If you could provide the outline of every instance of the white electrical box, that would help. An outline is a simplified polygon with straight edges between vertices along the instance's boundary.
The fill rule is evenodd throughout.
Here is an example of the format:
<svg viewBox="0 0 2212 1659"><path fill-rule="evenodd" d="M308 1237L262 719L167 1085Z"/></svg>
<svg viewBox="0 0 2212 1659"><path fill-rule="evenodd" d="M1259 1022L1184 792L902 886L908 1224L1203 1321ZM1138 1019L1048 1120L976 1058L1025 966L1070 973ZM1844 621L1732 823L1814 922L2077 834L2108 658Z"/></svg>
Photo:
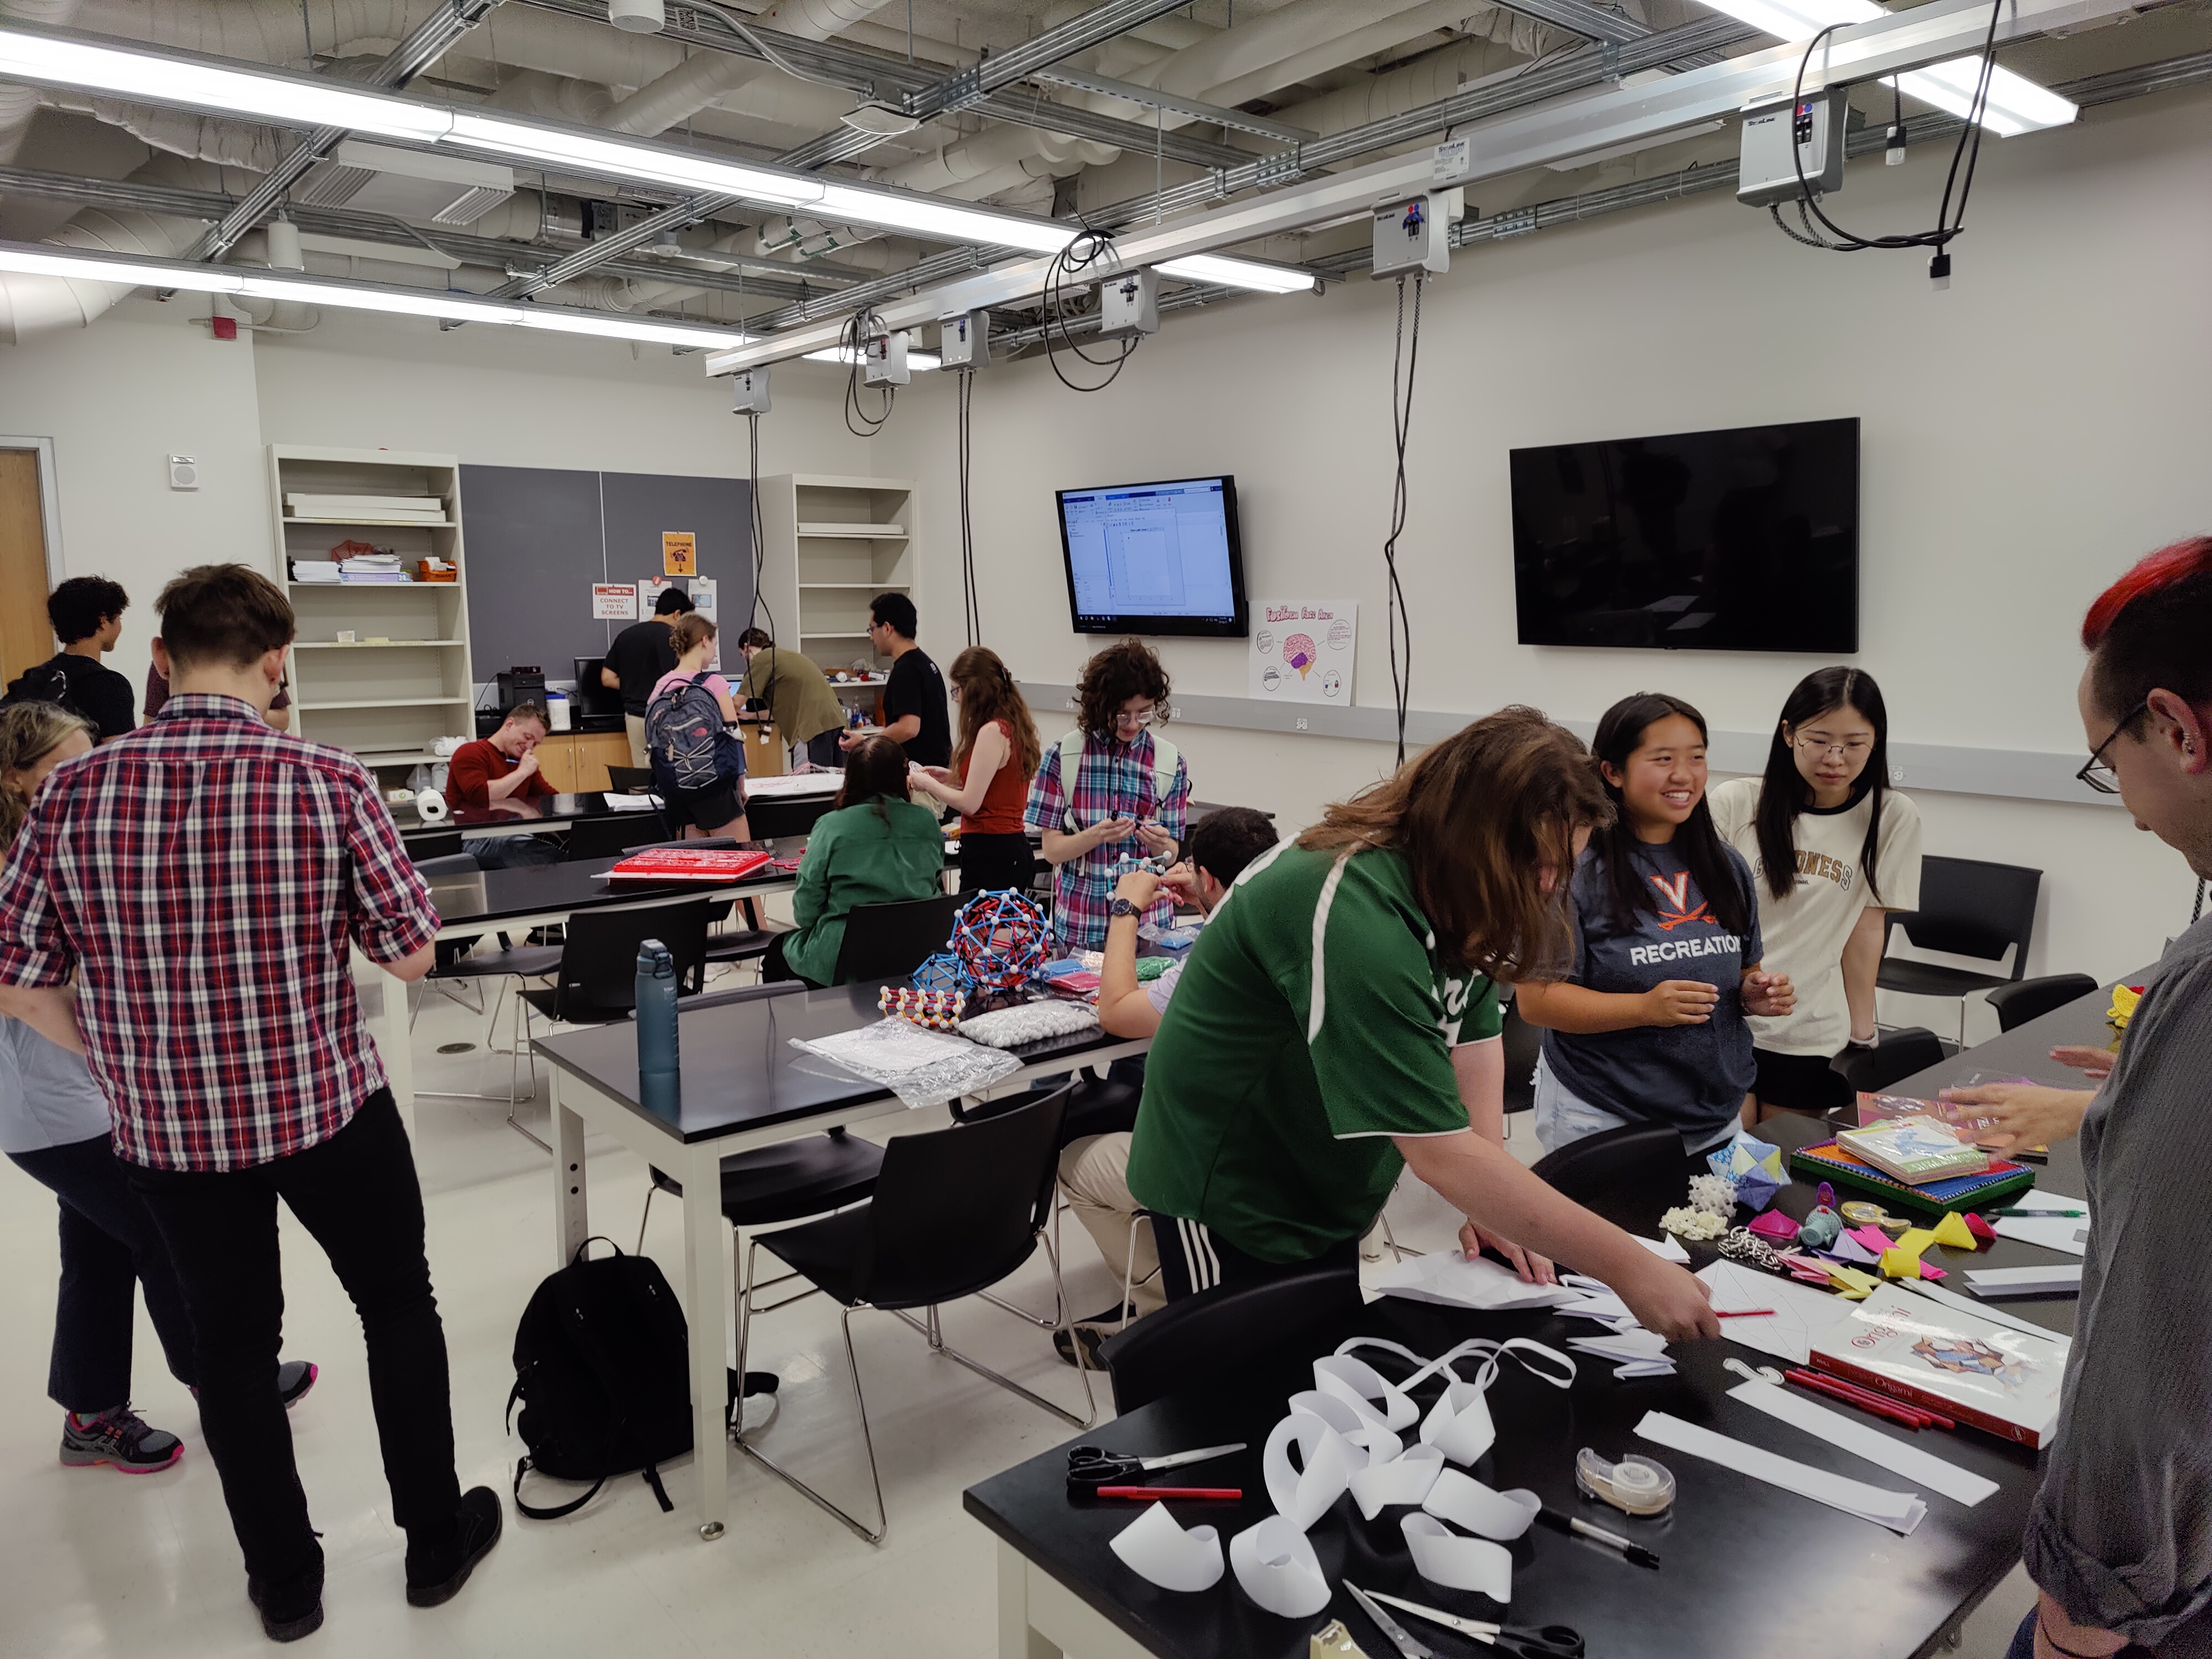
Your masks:
<svg viewBox="0 0 2212 1659"><path fill-rule="evenodd" d="M1110 276L1102 283L1100 293L1101 337L1109 339L1131 339L1156 333L1160 329L1158 272L1148 268Z"/></svg>
<svg viewBox="0 0 2212 1659"><path fill-rule="evenodd" d="M942 366L948 368L978 368L988 362L988 312L981 309L943 319L939 325L939 356Z"/></svg>
<svg viewBox="0 0 2212 1659"><path fill-rule="evenodd" d="M1373 276L1378 279L1420 271L1441 274L1449 269L1449 222L1441 197L1432 192L1378 204L1373 212Z"/></svg>
<svg viewBox="0 0 2212 1659"><path fill-rule="evenodd" d="M1844 88L1812 92L1794 101L1787 97L1747 105L1741 113L1738 198L1747 204L1764 205L1797 199L1803 188L1820 195L1838 191L1843 182L1848 104Z"/></svg>
<svg viewBox="0 0 2212 1659"><path fill-rule="evenodd" d="M908 337L905 332L878 330L868 332L863 339L863 382L872 386L902 386L909 383L910 374L908 362Z"/></svg>
<svg viewBox="0 0 2212 1659"><path fill-rule="evenodd" d="M765 414L770 411L770 374L767 365L757 368L737 370L732 376L733 391L733 412L742 414Z"/></svg>

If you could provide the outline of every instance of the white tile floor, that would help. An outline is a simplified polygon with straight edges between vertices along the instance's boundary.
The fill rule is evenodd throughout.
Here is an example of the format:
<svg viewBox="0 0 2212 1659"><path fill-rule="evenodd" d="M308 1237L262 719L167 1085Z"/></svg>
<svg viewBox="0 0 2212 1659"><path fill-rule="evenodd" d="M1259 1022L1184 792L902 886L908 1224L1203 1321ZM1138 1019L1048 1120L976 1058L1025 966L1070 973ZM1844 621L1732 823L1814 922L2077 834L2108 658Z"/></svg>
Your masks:
<svg viewBox="0 0 2212 1659"><path fill-rule="evenodd" d="M988 1536L959 1507L964 1486L1068 1437L1064 1425L927 1351L916 1334L885 1315L860 1315L854 1329L890 1512L889 1538L873 1550L754 1465L732 1457L730 1531L715 1545L696 1538L688 1460L667 1471L677 1514L662 1516L641 1480L622 1479L580 1515L552 1523L508 1517L507 1536L456 1601L437 1611L410 1610L402 1600L402 1535L391 1525L368 1398L358 1324L319 1253L287 1218L288 1354L318 1360L322 1380L292 1417L301 1474L329 1559L326 1626L297 1649L303 1656L699 1654L793 1659L884 1652L910 1659L988 1655L994 1644L994 1556ZM52 1199L11 1164L0 1167L0 1658L151 1654L187 1659L265 1651L190 1396L166 1374L142 1313L137 1400L149 1420L181 1434L189 1450L175 1469L141 1479L58 1466L58 1411L43 1398L57 1265ZM428 1202L430 1256L449 1342L461 1476L507 1493L520 1443L501 1429L514 1326L530 1292L552 1266L550 1182L544 1155L501 1124L503 1105L426 1099L418 1105L417 1154ZM752 1364L781 1373L785 1402L769 1444L853 1506L868 1497L833 1308L818 1297L761 1322ZM1042 1393L1080 1409L1081 1389L1039 1332L975 1303L947 1312L948 1339ZM482 1039L478 1018L434 993L422 1006L415 1041L419 1085L503 1090L505 1059L434 1054L439 1043ZM594 1224L629 1246L635 1239L646 1173L628 1152L593 1146ZM2016 1575L1969 1627L1962 1654L1997 1659L2029 1594ZM1441 1203L1410 1185L1393 1205L1394 1225L1408 1245L1443 1243L1453 1223ZM1078 1227L1067 1227L1072 1297L1082 1311L1111 1304L1116 1287ZM646 1246L679 1281L682 1248L675 1206L659 1203ZM1014 1281L1012 1298L1042 1309L1050 1291L1042 1257ZM1535 1156L1523 1127L1514 1149Z"/></svg>

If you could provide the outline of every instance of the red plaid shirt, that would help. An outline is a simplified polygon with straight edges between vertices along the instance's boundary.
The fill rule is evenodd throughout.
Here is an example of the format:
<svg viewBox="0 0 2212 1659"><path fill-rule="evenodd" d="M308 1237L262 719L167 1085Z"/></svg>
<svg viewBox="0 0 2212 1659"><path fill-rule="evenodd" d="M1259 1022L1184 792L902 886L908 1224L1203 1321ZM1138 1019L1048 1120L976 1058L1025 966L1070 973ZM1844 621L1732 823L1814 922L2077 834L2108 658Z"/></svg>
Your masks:
<svg viewBox="0 0 2212 1659"><path fill-rule="evenodd" d="M365 768L353 755L275 733L243 700L191 693L171 697L155 722L57 769L43 787L0 875L0 983L48 988L78 977L77 1012L94 1072L112 1105L115 1152L126 1162L159 1169L221 1170L254 1166L307 1148L335 1133L386 1080L351 985L349 942L378 963L399 961L433 940L440 921Z"/></svg>

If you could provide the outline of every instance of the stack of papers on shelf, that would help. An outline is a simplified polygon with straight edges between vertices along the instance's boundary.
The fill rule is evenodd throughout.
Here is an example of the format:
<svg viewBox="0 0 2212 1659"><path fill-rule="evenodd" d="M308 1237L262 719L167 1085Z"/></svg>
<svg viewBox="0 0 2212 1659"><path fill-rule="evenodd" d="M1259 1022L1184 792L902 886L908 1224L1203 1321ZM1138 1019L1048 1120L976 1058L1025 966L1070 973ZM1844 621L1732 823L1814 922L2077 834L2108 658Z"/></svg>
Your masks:
<svg viewBox="0 0 2212 1659"><path fill-rule="evenodd" d="M1966 1276L1969 1290L1975 1295L1987 1299L2010 1297L2055 1297L2079 1295L2083 1264L2048 1263L2028 1267L1967 1271Z"/></svg>
<svg viewBox="0 0 2212 1659"><path fill-rule="evenodd" d="M295 581L304 583L338 583L342 579L340 567L337 562L295 559L291 562L292 577Z"/></svg>
<svg viewBox="0 0 2212 1659"><path fill-rule="evenodd" d="M402 568L398 556L393 553L372 553L347 558L338 563L342 579L346 581L398 582L410 580Z"/></svg>
<svg viewBox="0 0 2212 1659"><path fill-rule="evenodd" d="M413 520L441 521L445 519L444 503L437 498L394 495L325 494L289 491L285 500L292 515L301 518L368 520Z"/></svg>

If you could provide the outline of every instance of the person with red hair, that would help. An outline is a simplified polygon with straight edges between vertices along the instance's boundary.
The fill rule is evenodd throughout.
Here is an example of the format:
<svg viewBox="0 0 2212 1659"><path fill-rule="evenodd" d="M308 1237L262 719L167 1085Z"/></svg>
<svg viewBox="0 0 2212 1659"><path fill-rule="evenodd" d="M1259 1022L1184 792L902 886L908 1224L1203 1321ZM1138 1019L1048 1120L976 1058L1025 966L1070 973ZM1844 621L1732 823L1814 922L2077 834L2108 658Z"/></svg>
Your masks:
<svg viewBox="0 0 2212 1659"><path fill-rule="evenodd" d="M2203 1171L2212 1165L2212 1121L2203 1079L2212 1073L2212 918L2200 918L2167 948L2137 1006L2111 1073L2093 1093L2013 1085L1946 1091L1947 1097L1990 1108L2007 1147L2079 1134L2092 1221L2057 1437L2024 1541L2024 1561L2040 1596L2015 1635L2008 1659L2094 1659L2121 1653L2168 1659L2212 1653L2212 1301L2203 1291L2203 1262L2212 1255L2212 1209L2203 1203ZM2199 878L2212 877L2212 538L2196 538L2151 553L2103 593L2087 612L2081 637L2090 656L2077 695L2091 758L2078 775L2088 787L2118 795L2137 825L2181 852Z"/></svg>

